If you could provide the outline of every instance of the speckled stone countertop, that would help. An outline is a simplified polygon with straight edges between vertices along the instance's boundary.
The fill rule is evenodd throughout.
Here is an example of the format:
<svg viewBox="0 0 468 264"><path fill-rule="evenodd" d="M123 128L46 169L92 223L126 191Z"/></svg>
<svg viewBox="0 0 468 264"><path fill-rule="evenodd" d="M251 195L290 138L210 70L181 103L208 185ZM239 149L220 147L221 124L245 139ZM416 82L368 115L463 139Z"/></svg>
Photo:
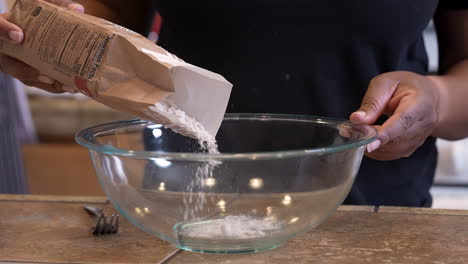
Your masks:
<svg viewBox="0 0 468 264"><path fill-rule="evenodd" d="M172 263L266 263L326 263L413 263L468 263L468 211L444 210L413 208L343 206L328 219L318 227L291 240L281 248L259 253L235 254L204 254L187 252L177 249L168 243L143 233L122 218L120 231L118 235L94 237L88 232L93 220L81 209L85 205L93 204L103 207L112 207L104 197L76 197L20 195L0 195L0 263Z"/></svg>

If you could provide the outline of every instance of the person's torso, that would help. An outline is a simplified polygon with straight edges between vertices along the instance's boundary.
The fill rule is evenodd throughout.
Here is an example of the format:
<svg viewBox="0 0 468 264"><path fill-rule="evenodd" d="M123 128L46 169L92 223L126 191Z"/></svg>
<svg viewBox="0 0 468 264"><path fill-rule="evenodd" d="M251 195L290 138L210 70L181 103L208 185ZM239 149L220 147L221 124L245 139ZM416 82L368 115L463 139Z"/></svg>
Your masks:
<svg viewBox="0 0 468 264"><path fill-rule="evenodd" d="M427 60L422 33L433 16L439 0L365 0L357 1L335 0L318 1L302 0L196 1L168 0L157 0L159 11L163 18L162 30L159 44L188 62L222 74L234 84L233 90L227 112L242 112L296 114L345 118L358 108L372 78L384 72L403 70L427 74ZM364 158L359 175L348 199L348 203L363 204L426 206L431 204L429 190L434 173L436 154L434 139L430 138L416 153L409 158L390 162L380 162Z"/></svg>

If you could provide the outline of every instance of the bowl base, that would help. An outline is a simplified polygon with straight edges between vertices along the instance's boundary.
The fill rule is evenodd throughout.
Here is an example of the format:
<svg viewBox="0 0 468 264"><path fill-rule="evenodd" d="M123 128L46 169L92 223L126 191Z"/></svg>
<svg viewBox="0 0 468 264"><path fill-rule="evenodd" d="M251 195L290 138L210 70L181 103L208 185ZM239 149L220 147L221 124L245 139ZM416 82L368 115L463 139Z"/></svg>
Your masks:
<svg viewBox="0 0 468 264"><path fill-rule="evenodd" d="M177 235L177 246L182 249L196 252L217 253L240 253L264 251L275 248L283 244L286 239L285 235L281 234L284 230L284 224L272 219L256 218L245 215L230 215L228 216L220 216L210 219L198 220L178 223L173 228Z"/></svg>
<svg viewBox="0 0 468 264"><path fill-rule="evenodd" d="M227 254L252 253L266 251L274 249L279 247L283 245L284 244L278 244L263 248L223 248L218 246L218 248L208 249L210 248L201 249L193 248L189 246L180 245L176 245L177 248L187 251L199 253L220 254Z"/></svg>

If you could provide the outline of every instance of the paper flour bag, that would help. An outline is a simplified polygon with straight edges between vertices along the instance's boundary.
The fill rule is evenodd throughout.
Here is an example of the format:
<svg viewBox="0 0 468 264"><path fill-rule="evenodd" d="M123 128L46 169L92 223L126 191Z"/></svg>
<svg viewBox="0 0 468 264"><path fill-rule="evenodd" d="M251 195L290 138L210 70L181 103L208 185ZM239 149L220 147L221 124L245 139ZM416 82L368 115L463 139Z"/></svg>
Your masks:
<svg viewBox="0 0 468 264"><path fill-rule="evenodd" d="M0 51L26 63L66 85L78 88L82 93L112 108L134 114L144 119L165 123L170 121L149 109L163 99L169 101L198 121L214 136L222 121L231 91L232 85L221 76L217 74L184 62L139 34L99 18L67 10L43 1L29 0L16 0L8 19L22 28L25 34L23 45L13 45L5 41L0 42Z"/></svg>

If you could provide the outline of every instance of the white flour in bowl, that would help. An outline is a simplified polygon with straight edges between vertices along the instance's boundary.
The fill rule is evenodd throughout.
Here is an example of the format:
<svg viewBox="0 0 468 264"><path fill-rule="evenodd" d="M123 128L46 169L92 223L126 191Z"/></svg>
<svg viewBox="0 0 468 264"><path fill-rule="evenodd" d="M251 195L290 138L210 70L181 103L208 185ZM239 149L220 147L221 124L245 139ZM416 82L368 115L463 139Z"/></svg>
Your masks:
<svg viewBox="0 0 468 264"><path fill-rule="evenodd" d="M268 235L273 231L281 229L282 226L280 222L272 219L256 218L245 215L230 215L223 218L197 223L184 228L178 235L189 238L224 239L247 239L264 237Z"/></svg>

